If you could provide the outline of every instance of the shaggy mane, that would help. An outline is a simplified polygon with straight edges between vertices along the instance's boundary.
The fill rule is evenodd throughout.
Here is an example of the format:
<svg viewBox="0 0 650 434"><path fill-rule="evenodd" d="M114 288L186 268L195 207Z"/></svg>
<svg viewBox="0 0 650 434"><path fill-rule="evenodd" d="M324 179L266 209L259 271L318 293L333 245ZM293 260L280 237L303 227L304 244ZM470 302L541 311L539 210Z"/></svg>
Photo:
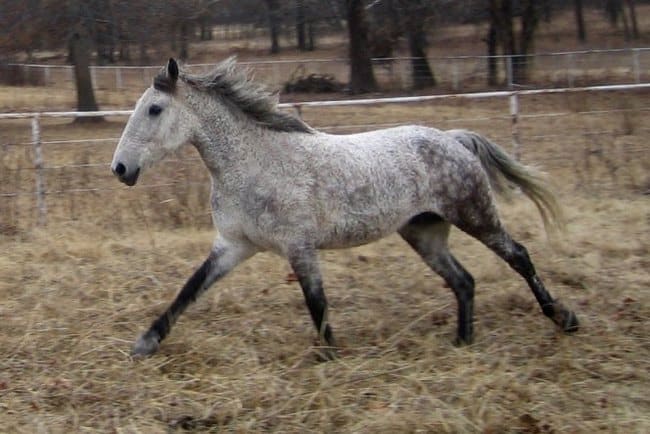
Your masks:
<svg viewBox="0 0 650 434"><path fill-rule="evenodd" d="M269 92L265 86L253 81L250 71L246 69L237 68L236 57L231 57L216 65L214 69L204 75L195 75L180 71L179 79L196 89L224 98L238 108L257 123L265 127L276 131L314 133L314 129L301 120L289 114L278 110L278 97L276 93ZM174 92L175 84L167 75L164 69L154 79L154 87L159 90L170 93Z"/></svg>

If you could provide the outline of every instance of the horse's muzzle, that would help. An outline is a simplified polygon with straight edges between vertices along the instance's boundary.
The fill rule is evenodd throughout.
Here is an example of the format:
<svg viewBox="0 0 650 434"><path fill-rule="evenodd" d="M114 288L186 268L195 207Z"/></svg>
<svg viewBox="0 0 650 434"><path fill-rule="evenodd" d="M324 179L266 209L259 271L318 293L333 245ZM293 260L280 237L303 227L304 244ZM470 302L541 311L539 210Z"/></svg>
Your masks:
<svg viewBox="0 0 650 434"><path fill-rule="evenodd" d="M140 172L140 168L138 167L134 170L130 170L122 163L118 163L112 168L112 172L118 177L118 179L122 182L129 186L135 185L139 176Z"/></svg>

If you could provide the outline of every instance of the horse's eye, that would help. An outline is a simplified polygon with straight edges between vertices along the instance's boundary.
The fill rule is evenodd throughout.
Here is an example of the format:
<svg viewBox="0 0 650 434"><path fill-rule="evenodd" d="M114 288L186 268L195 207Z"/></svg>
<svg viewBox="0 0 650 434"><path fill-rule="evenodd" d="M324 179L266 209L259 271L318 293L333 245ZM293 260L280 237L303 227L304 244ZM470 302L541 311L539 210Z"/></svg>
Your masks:
<svg viewBox="0 0 650 434"><path fill-rule="evenodd" d="M150 106L149 111L149 115L154 116L155 116L159 115L162 111L164 109L158 105L154 104Z"/></svg>

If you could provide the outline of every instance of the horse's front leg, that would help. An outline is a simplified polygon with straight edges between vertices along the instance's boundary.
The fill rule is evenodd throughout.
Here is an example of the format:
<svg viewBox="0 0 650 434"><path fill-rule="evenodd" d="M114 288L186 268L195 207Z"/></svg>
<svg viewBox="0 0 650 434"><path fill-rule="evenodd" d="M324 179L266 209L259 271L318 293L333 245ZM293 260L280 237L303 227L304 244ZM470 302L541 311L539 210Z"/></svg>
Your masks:
<svg viewBox="0 0 650 434"><path fill-rule="evenodd" d="M328 321L328 313L327 300L324 293L322 279L319 268L317 253L313 248L298 248L289 252L288 259L302 289L309 312L319 335L319 340L323 348L325 358L332 359L336 357L334 350L336 346L332 331Z"/></svg>
<svg viewBox="0 0 650 434"><path fill-rule="evenodd" d="M214 283L225 275L237 265L254 254L256 250L248 244L229 241L219 236L215 241L208 257L189 279L183 287L167 310L154 321L146 332L139 336L134 345L132 352L133 356L149 356L158 350L160 342L168 335L173 325L186 308Z"/></svg>

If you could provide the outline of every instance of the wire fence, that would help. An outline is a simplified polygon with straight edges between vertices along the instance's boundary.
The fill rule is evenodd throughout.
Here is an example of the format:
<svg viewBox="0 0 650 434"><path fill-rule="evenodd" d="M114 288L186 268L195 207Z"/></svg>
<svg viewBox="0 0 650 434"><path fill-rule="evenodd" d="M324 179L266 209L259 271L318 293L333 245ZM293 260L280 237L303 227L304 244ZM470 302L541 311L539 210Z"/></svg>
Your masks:
<svg viewBox="0 0 650 434"><path fill-rule="evenodd" d="M650 81L650 47L544 53L539 53L523 56L459 56L431 57L427 59L433 70L440 89L456 91L478 89L487 87L490 60L494 60L498 85L511 90L518 86L533 87L571 87L590 84L639 83ZM275 88L280 88L295 75L316 73L331 76L341 83L348 83L349 60L344 58L300 59L239 62L253 70L258 78ZM48 86L74 89L74 67L67 65L19 64L0 65L0 84ZM161 66L91 66L91 74L95 89L105 90L141 89L149 84ZM377 58L372 60L376 77L384 89L409 90L420 71L413 70L413 58L403 57ZM529 76L526 83L517 83L512 74L512 64L524 59L529 66ZM188 71L201 72L212 68L214 64L187 64Z"/></svg>
<svg viewBox="0 0 650 434"><path fill-rule="evenodd" d="M574 186L593 187L604 179L645 190L650 162L648 158L650 128L646 122L650 108L646 98L650 83L624 85L593 86L578 88L535 89L424 96L334 101L312 101L280 105L283 110L294 110L319 129L333 133L347 133L414 123L447 129L461 127L475 129L503 145L525 162L533 162L560 174L564 168L570 171ZM112 203L144 201L149 205L139 204L139 213L148 221L168 220L179 222L190 220L209 221L208 201L209 181L205 170L196 170L201 164L199 156L190 149L164 161L160 169L139 185L136 193L116 183L109 170L110 157L130 109L88 113L68 112L0 113L0 122L8 123L16 134L16 140L2 140L3 155L0 159L0 215L3 219L0 229L35 224L44 225L49 221L75 220L91 214L106 224L117 224L125 218L120 210L111 210ZM61 120L98 115L111 119L103 129L90 129L88 138L65 137L74 133L74 128L61 130Z"/></svg>

